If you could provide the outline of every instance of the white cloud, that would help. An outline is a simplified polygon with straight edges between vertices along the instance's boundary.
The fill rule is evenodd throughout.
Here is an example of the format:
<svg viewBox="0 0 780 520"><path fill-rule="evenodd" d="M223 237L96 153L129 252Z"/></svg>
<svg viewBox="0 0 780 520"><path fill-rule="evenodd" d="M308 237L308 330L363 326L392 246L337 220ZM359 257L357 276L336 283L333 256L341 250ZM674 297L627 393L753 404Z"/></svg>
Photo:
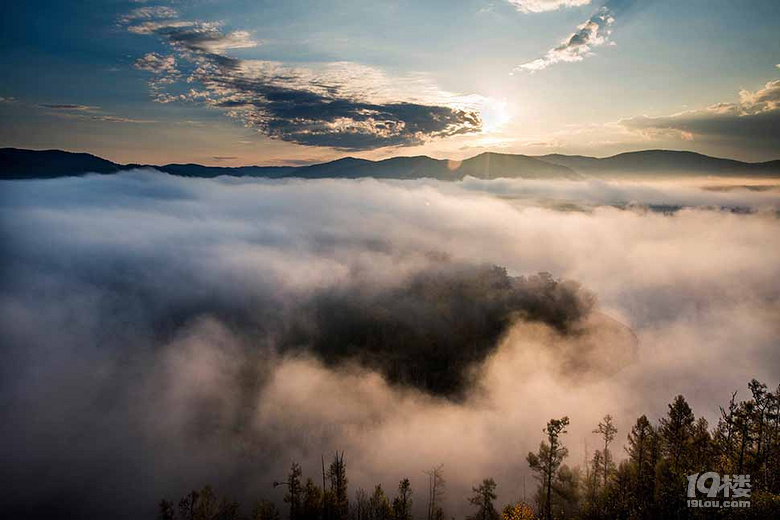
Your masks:
<svg viewBox="0 0 780 520"><path fill-rule="evenodd" d="M536 13L556 10L561 8L582 6L591 4L591 0L508 0L510 4L514 6L521 12Z"/></svg>
<svg viewBox="0 0 780 520"><path fill-rule="evenodd" d="M703 208L731 203L778 208L778 191L705 191L662 183L555 183L518 181L445 183L329 180L184 179L147 171L115 175L10 183L0 201L11 251L5 266L9 282L0 303L0 323L5 331L3 392L8 406L0 407L6 470L16 476L5 489L11 504L28 507L32 488L39 503L65 496L100 513L109 494L131 518L139 518L163 496L178 496L202 482L254 496L298 460L307 475L317 475L320 453L346 449L351 486L386 485L409 474L418 490L427 484L422 472L437 463L446 463L450 512L462 518L472 483L488 474L500 481L501 504L511 500L529 472L521 454L537 447L546 420L568 414L573 420L567 439L572 466L582 460L583 443L604 413L614 414L623 438L640 413L657 420L675 394L683 393L697 413L717 418L717 407L753 376L771 383L780 369L777 316L780 293L780 222L773 211L742 214ZM274 309L296 309L295 303L319 290L359 285L369 293L441 262L445 255L457 262L503 264L513 273L548 271L578 280L598 295L604 311L632 327L640 342L636 352L620 350L618 342L573 341L537 324L520 323L511 329L475 377L482 388L461 405L388 385L376 371L329 368L308 357L287 357L276 352ZM704 206L669 215L610 207L626 201L649 204L669 202ZM549 210L550 200L596 203L589 211ZM568 377L562 364L580 361L582 378ZM62 478L50 479L51 460L58 461ZM84 485L83 474L99 474Z"/></svg>
<svg viewBox="0 0 780 520"><path fill-rule="evenodd" d="M557 46L551 49L541 58L520 65L514 70L525 72L534 73L545 69L557 63L578 62L593 54L591 49L610 43L611 28L615 20L611 12L607 7L603 7L587 21L579 26L575 32Z"/></svg>
<svg viewBox="0 0 780 520"><path fill-rule="evenodd" d="M155 53L148 53L134 63L135 68L159 74L166 73L176 73L176 62L174 56L165 56Z"/></svg>
<svg viewBox="0 0 780 520"><path fill-rule="evenodd" d="M140 20L165 19L169 19L178 17L178 12L172 8L164 6L149 6L147 7L141 7L133 10L129 13L120 17L120 22L125 23L129 23Z"/></svg>

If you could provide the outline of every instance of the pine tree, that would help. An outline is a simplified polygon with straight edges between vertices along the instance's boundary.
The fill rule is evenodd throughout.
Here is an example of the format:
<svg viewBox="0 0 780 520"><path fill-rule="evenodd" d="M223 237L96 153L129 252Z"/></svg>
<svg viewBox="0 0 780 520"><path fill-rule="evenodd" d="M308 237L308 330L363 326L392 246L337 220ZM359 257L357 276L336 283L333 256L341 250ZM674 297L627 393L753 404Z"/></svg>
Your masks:
<svg viewBox="0 0 780 520"><path fill-rule="evenodd" d="M567 416L562 418L550 420L543 431L547 436L547 442L542 442L537 453L529 452L527 458L530 467L536 474L536 478L540 481L542 493L542 500L545 519L552 520L552 487L553 481L562 462L568 454L568 450L563 446L560 440L560 435L567 432L565 428L570 424Z"/></svg>
<svg viewBox="0 0 780 520"><path fill-rule="evenodd" d="M174 504L164 499L159 503L158 510L158 520L174 520L176 515Z"/></svg>
<svg viewBox="0 0 780 520"><path fill-rule="evenodd" d="M254 505L250 520L279 520L280 516L279 511L273 503L266 500L262 500Z"/></svg>
<svg viewBox="0 0 780 520"><path fill-rule="evenodd" d="M346 466L344 460L344 452L340 453L336 452L329 468L328 477L330 484L330 497L331 505L328 509L330 520L347 520L349 512L348 488L347 490L348 481L346 473Z"/></svg>
<svg viewBox="0 0 780 520"><path fill-rule="evenodd" d="M607 414L593 432L601 435L604 443L604 448L602 453L603 457L603 479L604 487L606 487L608 478L611 473L611 469L614 464L611 460L609 449L609 446L614 439L618 429L613 424L611 415Z"/></svg>
<svg viewBox="0 0 780 520"><path fill-rule="evenodd" d="M289 520L300 520L299 516L301 508L301 496L303 491L301 482L302 472L300 465L294 462L293 461L286 485L287 485L287 492L284 498L284 502L289 504Z"/></svg>
<svg viewBox="0 0 780 520"><path fill-rule="evenodd" d="M470 503L477 508L477 512L473 515L467 517L467 520L499 520L499 515L493 503L497 496L495 492L497 485L493 478L483 479L483 482L477 487L472 488L473 494L469 499Z"/></svg>
<svg viewBox="0 0 780 520"><path fill-rule="evenodd" d="M672 473L676 475L681 474L686 471L687 461L690 450L695 420L693 412L685 399L682 395L678 395L670 405L667 417L661 419L660 433L663 439L664 454L669 460Z"/></svg>
<svg viewBox="0 0 780 520"><path fill-rule="evenodd" d="M323 496L322 491L319 486L317 486L311 478L308 478L303 489L303 494L301 508L301 520L320 520L322 509L322 504Z"/></svg>
<svg viewBox="0 0 780 520"><path fill-rule="evenodd" d="M393 516L394 520L412 520L412 515L411 511L413 502L412 497L413 492L408 478L405 478L399 483L397 496L393 500Z"/></svg>

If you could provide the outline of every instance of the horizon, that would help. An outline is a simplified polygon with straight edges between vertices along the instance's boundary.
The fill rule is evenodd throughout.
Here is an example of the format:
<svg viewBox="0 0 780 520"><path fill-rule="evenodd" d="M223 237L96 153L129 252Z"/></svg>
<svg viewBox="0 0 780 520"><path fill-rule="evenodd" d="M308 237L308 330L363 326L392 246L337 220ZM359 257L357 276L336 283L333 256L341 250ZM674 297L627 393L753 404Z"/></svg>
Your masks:
<svg viewBox="0 0 780 520"><path fill-rule="evenodd" d="M686 149L643 149L627 151L605 156L595 156L591 155L552 153L540 155L532 155L489 150L480 152L458 159L450 157L436 157L424 154L414 155L394 155L387 157L375 159L365 158L354 155L346 155L319 162L263 164L259 163L226 165L218 159L215 163L199 163L191 162L169 163L146 163L137 161L123 162L113 161L109 158L84 150L68 150L56 148L34 148L0 147L0 149L13 149L25 151L50 152L63 152L77 154L87 154L102 159L108 160L122 166L136 165L143 166L166 166L175 164L231 168L258 167L282 167L297 168L336 162L347 159L354 159L372 162L379 162L402 158L427 158L439 161L463 162L487 154L528 157L541 160L550 156L577 157L599 159L610 159L618 156L656 152L666 152L686 154L693 154L714 159L739 162L750 165L757 165L778 162L780 157L763 161L745 161L731 157L714 156Z"/></svg>

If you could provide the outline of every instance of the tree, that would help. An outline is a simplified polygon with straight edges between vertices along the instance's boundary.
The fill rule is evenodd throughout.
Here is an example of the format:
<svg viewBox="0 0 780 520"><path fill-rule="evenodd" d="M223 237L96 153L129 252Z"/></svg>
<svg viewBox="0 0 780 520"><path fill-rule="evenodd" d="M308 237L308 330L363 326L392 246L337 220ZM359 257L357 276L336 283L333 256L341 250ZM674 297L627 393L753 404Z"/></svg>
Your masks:
<svg viewBox="0 0 780 520"><path fill-rule="evenodd" d="M429 479L429 495L427 516L427 520L441 520L444 515L443 510L440 504L443 499L445 490L445 481L443 475L443 464L440 465L427 472Z"/></svg>
<svg viewBox="0 0 780 520"><path fill-rule="evenodd" d="M589 462L589 470L587 473L588 478L585 483L586 487L585 491L588 508L596 511L599 507L599 501L600 497L599 493L602 480L602 473L604 468L603 455L600 450L596 450L592 458Z"/></svg>
<svg viewBox="0 0 780 520"><path fill-rule="evenodd" d="M159 503L158 510L158 520L175 520L176 512L173 503L164 499Z"/></svg>
<svg viewBox="0 0 780 520"><path fill-rule="evenodd" d="M179 501L178 507L179 511L179 516L181 520L196 520L196 510L198 506L200 494L197 491L193 490Z"/></svg>
<svg viewBox="0 0 780 520"><path fill-rule="evenodd" d="M521 501L513 505L511 504L507 504L502 511L502 515L501 516L502 520L535 520L534 512L531 506Z"/></svg>
<svg viewBox="0 0 780 520"><path fill-rule="evenodd" d="M467 517L467 520L499 520L499 515L492 502L497 498L496 491L497 483L491 478L482 480L484 481L477 487L472 488L473 494L469 499L470 503L477 508L477 512L473 515Z"/></svg>
<svg viewBox="0 0 780 520"><path fill-rule="evenodd" d="M653 433L653 428L646 416L642 414L632 428L627 437L628 444L626 449L630 462L634 465L638 475L642 475L648 466L651 437Z"/></svg>
<svg viewBox="0 0 780 520"><path fill-rule="evenodd" d="M412 518L411 510L413 501L411 497L413 493L410 482L408 478L405 478L399 483L397 496L393 500L393 516L394 520L411 520Z"/></svg>
<svg viewBox="0 0 780 520"><path fill-rule="evenodd" d="M301 520L319 520L322 512L322 507L323 493L319 486L317 486L311 478L308 478L304 487L300 514Z"/></svg>
<svg viewBox="0 0 780 520"><path fill-rule="evenodd" d="M389 502L380 484L375 487L374 492L369 500L370 520L391 520L392 512Z"/></svg>
<svg viewBox="0 0 780 520"><path fill-rule="evenodd" d="M610 457L609 446L614 439L617 432L617 428L613 424L611 415L608 414L604 416L603 421L599 423L597 427L593 432L601 435L604 443L603 456L603 475L604 487L606 487L612 463Z"/></svg>
<svg viewBox="0 0 780 520"><path fill-rule="evenodd" d="M370 502L366 492L362 487L358 487L355 492L355 499L350 505L351 516L350 517L351 520L369 520L370 516Z"/></svg>
<svg viewBox="0 0 780 520"><path fill-rule="evenodd" d="M685 471L681 466L689 453L695 419L693 412L685 399L682 395L678 395L670 405L667 417L661 419L660 433L664 441L663 445L664 453L670 461L672 473L678 475Z"/></svg>
<svg viewBox="0 0 780 520"><path fill-rule="evenodd" d="M637 420L627 437L628 443L626 449L629 459L632 494L630 507L635 517L642 518L647 516L652 502L655 483L655 468L658 456L658 444L656 432L646 416L642 415Z"/></svg>
<svg viewBox="0 0 780 520"><path fill-rule="evenodd" d="M284 498L284 502L289 504L289 516L290 520L299 520L299 516L301 508L301 496L303 491L301 482L302 472L300 465L294 462L293 461L286 485L287 485L287 492Z"/></svg>
<svg viewBox="0 0 780 520"><path fill-rule="evenodd" d="M553 483L552 492L552 509L556 511L562 518L576 517L580 510L580 487L581 475L578 468L570 469L566 464L562 464Z"/></svg>
<svg viewBox="0 0 780 520"><path fill-rule="evenodd" d="M690 465L691 471L700 473L712 470L713 451L712 444L712 439L710 434L708 421L704 417L700 417L694 424L691 435L690 454Z"/></svg>
<svg viewBox="0 0 780 520"><path fill-rule="evenodd" d="M567 416L562 418L550 420L543 431L547 436L547 442L541 442L538 453L528 452L527 459L530 467L536 474L536 478L540 481L543 491L544 515L547 520L552 520L552 503L551 498L553 481L562 462L568 454L568 450L563 446L560 440L560 435L567 432L565 428L570 424Z"/></svg>
<svg viewBox="0 0 780 520"><path fill-rule="evenodd" d="M331 502L328 512L330 516L330 520L347 520L349 513L348 488L347 490L348 481L346 473L346 466L344 460L344 452L340 453L336 452L329 468L328 473L328 479L330 483L330 491L329 498Z"/></svg>
<svg viewBox="0 0 780 520"><path fill-rule="evenodd" d="M255 504L252 511L251 520L279 520L280 516L279 511L273 503L266 500L262 500Z"/></svg>
<svg viewBox="0 0 780 520"><path fill-rule="evenodd" d="M218 511L218 499L212 487L208 485L202 488L198 502L195 511L195 518L198 520L210 520L216 516Z"/></svg>
<svg viewBox="0 0 780 520"><path fill-rule="evenodd" d="M211 517L219 520L237 520L239 517L239 505L237 501L223 497L219 503L216 516Z"/></svg>

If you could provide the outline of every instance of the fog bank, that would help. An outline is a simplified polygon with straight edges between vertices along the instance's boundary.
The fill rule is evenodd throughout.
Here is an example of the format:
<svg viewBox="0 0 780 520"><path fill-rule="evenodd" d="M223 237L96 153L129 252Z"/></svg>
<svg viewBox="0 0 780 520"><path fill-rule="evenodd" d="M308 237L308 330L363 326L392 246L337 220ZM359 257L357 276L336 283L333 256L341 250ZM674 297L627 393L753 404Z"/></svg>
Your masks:
<svg viewBox="0 0 780 520"><path fill-rule="evenodd" d="M621 442L638 414L657 418L676 394L683 393L696 412L715 419L718 406L754 377L776 386L780 372L780 193L775 188L712 190L689 184L464 180L456 184L431 181L187 179L144 170L116 175L1 183L0 313L4 358L0 371L4 510L19 515L67 511L59 517L151 518L160 497L172 498L207 483L246 502L262 497L282 498L269 483L284 476L292 460L302 462L306 474L317 477L321 454L345 449L351 490L381 482L388 491L408 475L423 508L426 469L443 462L448 483L447 511L459 518L466 509L465 491L487 475L497 478L501 503L516 498L527 470L524 454L538 446L546 420L569 414L570 464L579 463L601 415L615 415Z"/></svg>

